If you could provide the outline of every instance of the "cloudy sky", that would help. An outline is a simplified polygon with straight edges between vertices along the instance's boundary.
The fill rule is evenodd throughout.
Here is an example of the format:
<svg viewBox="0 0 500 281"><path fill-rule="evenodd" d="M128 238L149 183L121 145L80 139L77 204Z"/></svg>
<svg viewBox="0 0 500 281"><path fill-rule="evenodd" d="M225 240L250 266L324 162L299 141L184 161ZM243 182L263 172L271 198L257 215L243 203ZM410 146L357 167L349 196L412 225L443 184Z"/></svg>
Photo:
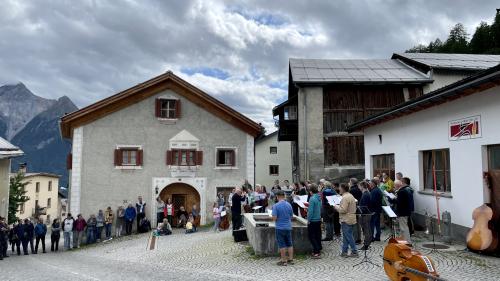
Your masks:
<svg viewBox="0 0 500 281"><path fill-rule="evenodd" d="M392 53L403 51L419 43L426 43L438 37L445 39L450 29L455 23L462 22L471 34L480 20L491 22L499 5L496 1L438 0L346 1L230 1L184 0L72 1L2 0L0 12L0 85L22 82L36 94L48 98L55 98L68 95L78 107L82 107L170 70L258 122L262 122L269 131L273 130L271 108L285 99L288 80L288 57L312 58L389 58Z"/></svg>

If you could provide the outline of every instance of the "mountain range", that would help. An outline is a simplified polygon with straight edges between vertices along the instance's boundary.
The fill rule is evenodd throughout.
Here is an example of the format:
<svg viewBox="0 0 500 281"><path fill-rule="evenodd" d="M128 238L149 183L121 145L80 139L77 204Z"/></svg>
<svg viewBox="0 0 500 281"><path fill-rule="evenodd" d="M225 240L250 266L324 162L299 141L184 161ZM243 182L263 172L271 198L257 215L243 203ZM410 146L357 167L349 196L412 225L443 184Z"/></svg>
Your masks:
<svg viewBox="0 0 500 281"><path fill-rule="evenodd" d="M68 183L68 174L66 168L66 158L71 149L71 145L70 141L62 139L59 130L58 124L60 117L67 113L73 112L78 109L68 97L64 96L56 100L43 98L33 94L22 82L14 85L6 85L0 87L0 136L6 139L23 150L25 154L23 157L15 158L12 163L12 172L17 171L18 167L20 163L27 163L28 172L43 172L56 174L61 176L59 185L66 187Z"/></svg>

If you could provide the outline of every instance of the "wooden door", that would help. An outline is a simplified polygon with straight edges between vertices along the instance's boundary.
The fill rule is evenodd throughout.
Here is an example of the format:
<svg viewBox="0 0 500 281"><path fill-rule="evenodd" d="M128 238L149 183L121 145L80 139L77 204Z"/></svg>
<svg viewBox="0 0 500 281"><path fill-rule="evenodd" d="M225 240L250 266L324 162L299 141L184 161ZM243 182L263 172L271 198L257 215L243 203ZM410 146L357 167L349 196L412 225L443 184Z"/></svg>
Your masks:
<svg viewBox="0 0 500 281"><path fill-rule="evenodd" d="M382 175L382 173L385 173L390 176L392 180L395 180L395 167L394 154L385 154L381 155L376 155L372 156L372 161L373 165L372 176L374 177L378 175Z"/></svg>

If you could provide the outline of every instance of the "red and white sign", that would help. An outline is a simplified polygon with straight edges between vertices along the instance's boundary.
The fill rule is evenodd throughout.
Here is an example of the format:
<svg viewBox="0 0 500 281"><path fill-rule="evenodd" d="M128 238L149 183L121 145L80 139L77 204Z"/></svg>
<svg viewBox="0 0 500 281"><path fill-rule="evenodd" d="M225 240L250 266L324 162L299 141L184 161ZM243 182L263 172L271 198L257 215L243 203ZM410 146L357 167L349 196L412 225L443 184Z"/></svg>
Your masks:
<svg viewBox="0 0 500 281"><path fill-rule="evenodd" d="M449 140L453 141L479 138L482 136L481 121L480 115L476 115L478 116L474 116L455 120L449 121Z"/></svg>

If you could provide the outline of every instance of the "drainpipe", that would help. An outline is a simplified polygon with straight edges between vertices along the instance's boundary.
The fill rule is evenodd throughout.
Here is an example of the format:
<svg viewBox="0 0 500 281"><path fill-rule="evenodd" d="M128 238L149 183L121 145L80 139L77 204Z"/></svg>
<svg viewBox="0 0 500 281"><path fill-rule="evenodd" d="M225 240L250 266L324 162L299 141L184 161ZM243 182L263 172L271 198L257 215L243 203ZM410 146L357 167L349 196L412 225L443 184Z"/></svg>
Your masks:
<svg viewBox="0 0 500 281"><path fill-rule="evenodd" d="M307 135L308 137L307 128L307 100L305 92L303 95L304 97L304 143L304 168L305 176L304 181L308 180L309 178L309 171L307 147ZM299 90L300 92L300 87Z"/></svg>

